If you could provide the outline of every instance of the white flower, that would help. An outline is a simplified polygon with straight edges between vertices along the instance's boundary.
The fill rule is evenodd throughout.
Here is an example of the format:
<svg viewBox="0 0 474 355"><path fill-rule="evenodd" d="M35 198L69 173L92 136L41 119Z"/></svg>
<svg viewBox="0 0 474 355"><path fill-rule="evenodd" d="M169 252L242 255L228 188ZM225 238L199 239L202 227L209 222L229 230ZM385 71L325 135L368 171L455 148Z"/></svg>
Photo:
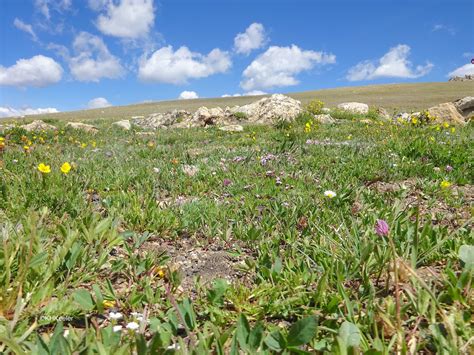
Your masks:
<svg viewBox="0 0 474 355"><path fill-rule="evenodd" d="M120 325L116 325L114 326L113 327L113 332L119 332L121 331L123 327Z"/></svg>
<svg viewBox="0 0 474 355"><path fill-rule="evenodd" d="M135 322L131 322L126 325L126 328L131 330L133 331L138 329L139 328L139 324Z"/></svg>
<svg viewBox="0 0 474 355"><path fill-rule="evenodd" d="M331 199L337 196L337 195L334 191L328 190L324 192L324 196L325 196Z"/></svg>
<svg viewBox="0 0 474 355"><path fill-rule="evenodd" d="M154 167L153 170L155 173L160 173L160 168Z"/></svg>
<svg viewBox="0 0 474 355"><path fill-rule="evenodd" d="M167 350L178 350L180 349L180 345L176 343L173 344L167 347Z"/></svg>
<svg viewBox="0 0 474 355"><path fill-rule="evenodd" d="M113 311L109 313L109 317L114 320L118 320L123 318L123 315L119 312L113 312Z"/></svg>
<svg viewBox="0 0 474 355"><path fill-rule="evenodd" d="M63 335L65 338L68 337L69 333L69 331L67 328L65 331L64 329Z"/></svg>

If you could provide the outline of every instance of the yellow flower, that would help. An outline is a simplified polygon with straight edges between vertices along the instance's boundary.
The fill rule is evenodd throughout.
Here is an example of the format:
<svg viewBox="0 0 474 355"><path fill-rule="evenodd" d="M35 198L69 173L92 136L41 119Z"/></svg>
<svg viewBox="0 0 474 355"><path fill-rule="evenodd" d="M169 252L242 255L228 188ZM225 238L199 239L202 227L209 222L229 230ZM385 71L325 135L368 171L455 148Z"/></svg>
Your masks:
<svg viewBox="0 0 474 355"><path fill-rule="evenodd" d="M448 181L445 180L441 182L440 185L441 188L445 189L449 188L452 184Z"/></svg>
<svg viewBox="0 0 474 355"><path fill-rule="evenodd" d="M38 166L38 170L42 173L45 174L49 174L51 171L51 169L49 165L45 165L44 163L40 163Z"/></svg>
<svg viewBox="0 0 474 355"><path fill-rule="evenodd" d="M155 268L155 272L158 277L161 278L165 278L166 272L165 268L160 266L159 266Z"/></svg>
<svg viewBox="0 0 474 355"><path fill-rule="evenodd" d="M415 125L419 122L418 121L417 117L412 117L411 120L412 124L416 124Z"/></svg>
<svg viewBox="0 0 474 355"><path fill-rule="evenodd" d="M28 152L30 148L28 145L26 145L22 148L24 148L25 152Z"/></svg>
<svg viewBox="0 0 474 355"><path fill-rule="evenodd" d="M2 142L6 139L4 137L0 137L0 142Z"/></svg>
<svg viewBox="0 0 474 355"><path fill-rule="evenodd" d="M455 133L455 129L453 126L451 129L451 133Z"/></svg>
<svg viewBox="0 0 474 355"><path fill-rule="evenodd" d="M435 137L431 136L430 135L430 139L429 137L430 141L434 141L433 142L435 141Z"/></svg>
<svg viewBox="0 0 474 355"><path fill-rule="evenodd" d="M444 122L443 125L444 128L449 128L450 125L448 124L450 123Z"/></svg>
<svg viewBox="0 0 474 355"><path fill-rule="evenodd" d="M351 134L347 136L347 140L351 140L352 139L352 135Z"/></svg>
<svg viewBox="0 0 474 355"><path fill-rule="evenodd" d="M71 165L67 162L63 163L60 169L62 173L67 174L68 174L71 169Z"/></svg>
<svg viewBox="0 0 474 355"><path fill-rule="evenodd" d="M112 300L104 300L103 302L103 306L106 308L112 308L116 306L116 302Z"/></svg>
<svg viewBox="0 0 474 355"><path fill-rule="evenodd" d="M87 147L87 144L86 143L82 143L81 145L81 149L82 147L83 149Z"/></svg>

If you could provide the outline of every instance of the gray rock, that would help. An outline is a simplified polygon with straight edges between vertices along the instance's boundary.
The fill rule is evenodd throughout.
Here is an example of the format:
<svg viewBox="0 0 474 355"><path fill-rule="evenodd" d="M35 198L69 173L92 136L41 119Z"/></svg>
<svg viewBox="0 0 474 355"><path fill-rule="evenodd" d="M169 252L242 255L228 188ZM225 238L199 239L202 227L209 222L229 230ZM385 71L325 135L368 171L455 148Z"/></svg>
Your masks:
<svg viewBox="0 0 474 355"><path fill-rule="evenodd" d="M191 115L188 111L182 110L173 110L173 111L162 113L154 113L150 115L146 118L140 118L132 119L132 123L138 127L142 129L149 130L153 130L160 129L171 126L177 123L188 120L190 119Z"/></svg>
<svg viewBox="0 0 474 355"><path fill-rule="evenodd" d="M98 132L98 129L94 126L92 125L79 122L68 122L65 127L68 128L76 129L77 130L81 130L88 133L94 133L94 134Z"/></svg>
<svg viewBox="0 0 474 355"><path fill-rule="evenodd" d="M338 109L354 113L362 114L366 114L368 113L369 107L367 104L355 102L347 102L336 105Z"/></svg>
<svg viewBox="0 0 474 355"><path fill-rule="evenodd" d="M314 121L321 124L332 124L336 122L336 120L329 114L322 114L318 115L314 115Z"/></svg>
<svg viewBox="0 0 474 355"><path fill-rule="evenodd" d="M58 129L55 126L48 124L41 120L36 120L32 122L31 123L20 126L22 128L29 132L36 131L43 131L54 130Z"/></svg>
<svg viewBox="0 0 474 355"><path fill-rule="evenodd" d="M192 118L192 122L199 126L214 125L220 123L224 120L226 116L225 112L222 108L218 107L214 108L210 108L204 107L197 108L199 109L193 114Z"/></svg>
<svg viewBox="0 0 474 355"><path fill-rule="evenodd" d="M454 102L455 107L460 111L462 112L468 110L474 109L474 97L470 96L468 96Z"/></svg>
<svg viewBox="0 0 474 355"><path fill-rule="evenodd" d="M454 124L466 124L465 118L461 114L456 107L454 103L449 102L447 103L443 103L432 107L428 109L429 114L436 118L435 122L440 123L448 122Z"/></svg>

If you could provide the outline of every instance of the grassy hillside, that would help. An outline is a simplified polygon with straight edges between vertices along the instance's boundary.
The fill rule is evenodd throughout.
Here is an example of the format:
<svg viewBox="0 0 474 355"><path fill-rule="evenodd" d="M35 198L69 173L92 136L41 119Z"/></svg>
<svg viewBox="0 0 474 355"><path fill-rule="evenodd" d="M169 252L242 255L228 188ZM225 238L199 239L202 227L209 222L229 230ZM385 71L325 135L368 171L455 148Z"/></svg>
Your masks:
<svg viewBox="0 0 474 355"><path fill-rule="evenodd" d="M305 103L314 98L322 100L330 107L345 101L358 101L373 105L381 106L390 111L395 110L419 110L444 102L467 96L474 95L474 82L442 82L437 83L392 84L384 85L376 85L318 90L298 93L289 93L290 96ZM35 116L40 119L51 118L68 120L109 119L127 119L132 116L145 115L156 112L163 112L175 109L184 109L192 111L201 106L214 107L219 106L223 107L246 104L258 100L258 96L248 97L217 98L190 100L178 100L148 103L124 106L119 106L101 109L77 111Z"/></svg>

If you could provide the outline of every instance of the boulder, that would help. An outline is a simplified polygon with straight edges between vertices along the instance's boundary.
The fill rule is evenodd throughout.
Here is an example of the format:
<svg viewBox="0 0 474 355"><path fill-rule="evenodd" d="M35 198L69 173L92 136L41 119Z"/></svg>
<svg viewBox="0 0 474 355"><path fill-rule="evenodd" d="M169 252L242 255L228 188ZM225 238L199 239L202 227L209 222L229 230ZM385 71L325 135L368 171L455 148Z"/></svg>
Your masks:
<svg viewBox="0 0 474 355"><path fill-rule="evenodd" d="M396 123L410 122L410 120L414 117L418 117L422 114L420 112L416 112L412 113L402 112L403 113L399 113L393 116L393 122Z"/></svg>
<svg viewBox="0 0 474 355"><path fill-rule="evenodd" d="M328 108L327 107L323 107L322 109L321 107L321 112L327 114L331 112L332 111Z"/></svg>
<svg viewBox="0 0 474 355"><path fill-rule="evenodd" d="M166 127L171 126L177 123L188 120L191 116L190 112L183 110L174 110L169 112L161 113L154 113L150 115L146 118L138 118L132 119L132 123L141 129L150 130L162 129Z"/></svg>
<svg viewBox="0 0 474 355"><path fill-rule="evenodd" d="M446 122L454 124L466 124L465 118L461 114L456 107L454 103L443 103L436 106L429 108L428 111L431 116L435 117L435 122L440 123Z"/></svg>
<svg viewBox="0 0 474 355"><path fill-rule="evenodd" d="M226 126L221 127L218 129L222 131L233 132L240 132L244 130L243 126L239 125L228 125Z"/></svg>
<svg viewBox="0 0 474 355"><path fill-rule="evenodd" d="M122 129L125 130L130 130L131 128L131 124L129 120L123 120L119 121L112 123L112 125Z"/></svg>
<svg viewBox="0 0 474 355"><path fill-rule="evenodd" d="M13 124L7 124L3 125L0 125L0 133L2 133L8 130L15 128L15 125Z"/></svg>
<svg viewBox="0 0 474 355"><path fill-rule="evenodd" d="M385 120L390 120L391 118L387 111L383 108L381 107L377 107L376 110L375 110L380 119Z"/></svg>
<svg viewBox="0 0 474 355"><path fill-rule="evenodd" d="M79 122L68 122L65 127L68 128L76 129L77 130L81 130L88 133L97 133L98 131L98 129L94 126L92 125Z"/></svg>
<svg viewBox="0 0 474 355"><path fill-rule="evenodd" d="M29 132L36 131L43 131L54 130L58 129L55 126L48 124L41 120L36 120L32 122L31 123L20 126L22 128Z"/></svg>
<svg viewBox="0 0 474 355"><path fill-rule="evenodd" d="M314 115L314 118L313 118L316 123L325 124L332 124L336 122L336 120L329 114L322 114L318 115Z"/></svg>
<svg viewBox="0 0 474 355"><path fill-rule="evenodd" d="M212 108L208 108L203 106L199 108L193 115L191 120L195 125L201 126L214 125L223 121L226 116L225 112L222 108L218 107Z"/></svg>
<svg viewBox="0 0 474 355"><path fill-rule="evenodd" d="M359 114L367 114L369 109L369 107L367 104L355 102L347 102L337 105L337 108L341 110Z"/></svg>
<svg viewBox="0 0 474 355"><path fill-rule="evenodd" d="M253 103L231 109L232 113L240 112L246 115L246 116L250 122L270 122L278 120L291 122L302 112L301 103L302 102L281 94L274 94L269 97L263 98Z"/></svg>
<svg viewBox="0 0 474 355"><path fill-rule="evenodd" d="M468 110L474 109L474 97L470 96L466 97L465 97L454 102L454 104L457 109L462 112Z"/></svg>

